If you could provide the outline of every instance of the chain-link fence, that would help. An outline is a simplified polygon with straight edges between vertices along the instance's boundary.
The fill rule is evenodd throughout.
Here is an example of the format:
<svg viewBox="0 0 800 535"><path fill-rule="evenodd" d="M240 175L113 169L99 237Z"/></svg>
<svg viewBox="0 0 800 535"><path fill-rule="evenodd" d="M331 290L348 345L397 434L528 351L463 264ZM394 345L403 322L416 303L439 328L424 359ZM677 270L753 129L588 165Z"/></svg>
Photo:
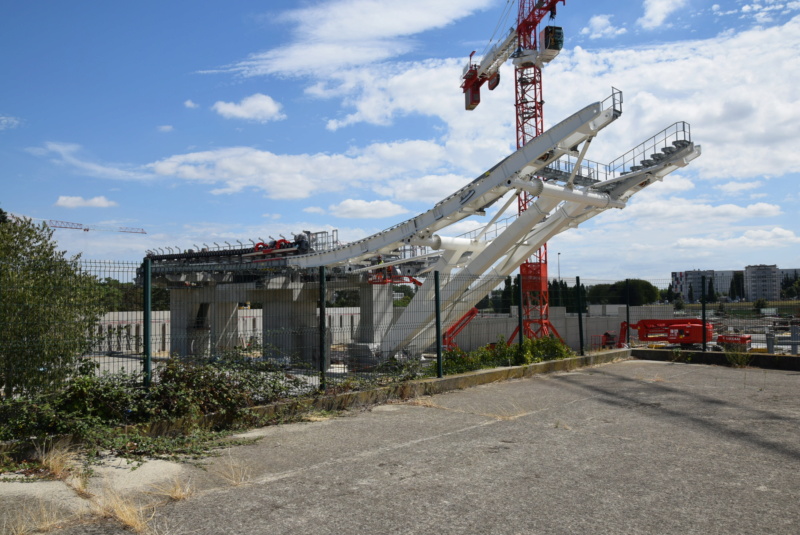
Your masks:
<svg viewBox="0 0 800 535"><path fill-rule="evenodd" d="M133 263L84 261L71 265L4 267L0 290L0 351L3 395L57 389L82 367L93 366L99 374L122 372L143 373L143 384L155 379L171 359L212 363L236 362L268 370L280 370L303 385L297 391L354 387L353 382L383 383L436 372L440 352L457 347L467 352L491 344L518 342L520 331L527 337L556 336L578 353L623 346L720 348L798 354L800 303L791 294L791 280L768 284L735 273L679 273L671 279L606 281L590 279L549 279L530 274L513 277L470 277L431 272L420 278L402 277L386 268L353 275L326 269L295 271L233 264L222 270L209 271L187 266L154 266Z"/></svg>

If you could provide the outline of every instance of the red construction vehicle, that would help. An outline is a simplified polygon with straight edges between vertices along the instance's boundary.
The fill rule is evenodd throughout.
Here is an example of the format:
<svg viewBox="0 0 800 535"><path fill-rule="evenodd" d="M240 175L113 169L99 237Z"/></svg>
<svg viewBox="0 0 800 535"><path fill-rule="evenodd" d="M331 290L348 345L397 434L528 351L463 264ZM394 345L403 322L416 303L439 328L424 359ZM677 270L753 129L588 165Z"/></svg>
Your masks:
<svg viewBox="0 0 800 535"><path fill-rule="evenodd" d="M743 334L725 333L717 336L716 343L726 349L731 349L741 351L750 351L752 339L751 335Z"/></svg>
<svg viewBox="0 0 800 535"><path fill-rule="evenodd" d="M679 344L684 347L695 345L703 343L703 321L699 319L653 319L649 320L641 320L630 325L626 322L621 322L619 340L616 347L624 347L628 328L636 329L638 333L638 339L642 342L652 342L661 341L673 344ZM711 343L713 339L713 325L706 320L705 325L705 343Z"/></svg>

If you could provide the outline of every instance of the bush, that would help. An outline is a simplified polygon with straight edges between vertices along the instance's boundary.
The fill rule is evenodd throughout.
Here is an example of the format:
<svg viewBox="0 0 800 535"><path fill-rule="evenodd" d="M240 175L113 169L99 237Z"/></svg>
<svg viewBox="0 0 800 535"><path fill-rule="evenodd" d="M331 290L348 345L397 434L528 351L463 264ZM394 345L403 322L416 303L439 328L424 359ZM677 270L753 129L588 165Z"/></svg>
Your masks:
<svg viewBox="0 0 800 535"><path fill-rule="evenodd" d="M84 373L68 383L65 389L54 395L32 395L28 397L0 399L0 440L40 440L56 435L70 435L96 450L102 446L113 449L115 429L124 425L178 421L186 418L199 420L202 416L213 413L224 414L227 425L235 426L253 422L249 410L254 406L272 402L302 390L304 384L265 362L227 359L214 362L186 362L175 359L156 372L154 383L150 390L143 389L141 374L120 373L96 376L93 367L84 368Z"/></svg>
<svg viewBox="0 0 800 535"><path fill-rule="evenodd" d="M443 352L443 371L445 375L505 366L529 364L549 360L557 360L571 357L575 355L560 339L548 337L535 339L525 339L521 347L517 344L508 345L502 337L496 343L487 345L468 353L457 348ZM428 370L427 375L435 375L435 364Z"/></svg>

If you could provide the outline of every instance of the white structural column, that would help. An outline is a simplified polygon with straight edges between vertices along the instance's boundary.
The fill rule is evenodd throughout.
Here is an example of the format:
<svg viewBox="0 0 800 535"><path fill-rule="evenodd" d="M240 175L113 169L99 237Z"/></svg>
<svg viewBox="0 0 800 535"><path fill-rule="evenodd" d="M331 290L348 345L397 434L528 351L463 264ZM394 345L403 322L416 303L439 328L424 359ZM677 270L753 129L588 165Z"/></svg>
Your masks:
<svg viewBox="0 0 800 535"><path fill-rule="evenodd" d="M238 345L239 341L238 300L233 302L225 300L231 298L227 288L221 299L216 300L212 303L210 312L211 320L211 344L215 354L234 349Z"/></svg>

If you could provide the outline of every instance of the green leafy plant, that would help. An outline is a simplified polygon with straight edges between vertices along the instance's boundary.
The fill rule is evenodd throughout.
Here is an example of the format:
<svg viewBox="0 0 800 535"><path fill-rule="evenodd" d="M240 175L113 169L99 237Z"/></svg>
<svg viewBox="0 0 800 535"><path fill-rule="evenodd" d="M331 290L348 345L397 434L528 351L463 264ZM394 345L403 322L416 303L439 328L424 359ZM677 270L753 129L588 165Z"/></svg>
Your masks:
<svg viewBox="0 0 800 535"><path fill-rule="evenodd" d="M726 359L731 367L740 368L744 368L748 366L752 361L753 355L747 353L741 352L734 352L726 351L725 354Z"/></svg>
<svg viewBox="0 0 800 535"><path fill-rule="evenodd" d="M443 352L443 370L446 375L460 373L482 369L514 365L522 365L551 360L557 360L571 357L575 354L560 340L556 338L546 337L535 339L525 339L521 347L517 344L507 344L501 336L496 343L487 345L468 353L457 348ZM426 375L435 375L435 364L427 370Z"/></svg>
<svg viewBox="0 0 800 535"><path fill-rule="evenodd" d="M77 257L67 258L53 239L53 231L44 224L37 226L30 219L8 217L0 210L0 331L0 383L5 397L51 390L76 373L76 361L91 347L92 341L87 335L104 309L98 300L99 283L97 279L81 270Z"/></svg>

